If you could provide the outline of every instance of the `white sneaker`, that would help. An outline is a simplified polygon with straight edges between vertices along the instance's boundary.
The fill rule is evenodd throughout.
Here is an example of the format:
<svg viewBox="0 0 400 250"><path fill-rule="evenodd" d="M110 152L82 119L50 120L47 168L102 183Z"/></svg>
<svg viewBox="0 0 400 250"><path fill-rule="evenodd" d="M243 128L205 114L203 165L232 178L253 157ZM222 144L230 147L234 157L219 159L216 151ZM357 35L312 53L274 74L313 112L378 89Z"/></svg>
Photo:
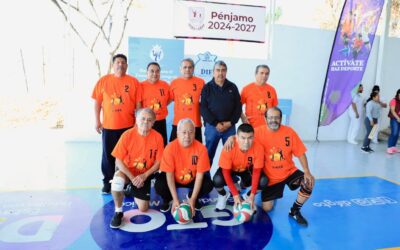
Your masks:
<svg viewBox="0 0 400 250"><path fill-rule="evenodd" d="M229 199L231 195L230 192L226 192L226 195L223 196L223 195L218 194L218 199L216 204L216 208L220 210L221 210L225 209L227 200Z"/></svg>
<svg viewBox="0 0 400 250"><path fill-rule="evenodd" d="M348 143L356 145L359 143L355 141L348 141Z"/></svg>

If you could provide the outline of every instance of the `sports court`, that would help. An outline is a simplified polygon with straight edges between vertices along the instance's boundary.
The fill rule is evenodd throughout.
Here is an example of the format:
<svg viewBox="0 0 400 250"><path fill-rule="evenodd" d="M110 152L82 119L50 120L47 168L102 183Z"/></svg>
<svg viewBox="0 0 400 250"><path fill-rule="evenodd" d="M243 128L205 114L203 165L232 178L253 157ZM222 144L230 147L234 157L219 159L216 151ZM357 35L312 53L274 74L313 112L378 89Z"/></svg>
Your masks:
<svg viewBox="0 0 400 250"><path fill-rule="evenodd" d="M310 225L305 229L288 217L288 211L297 194L286 189L284 198L278 201L273 211L267 214L258 207L258 211L250 222L240 224L234 219L230 210L215 211L216 191L211 192L210 197L199 199L204 206L196 215L192 224L178 226L169 213L159 213L160 198L152 192L152 211L146 215L140 213L133 204L131 198L125 200L124 207L126 221L120 230L113 230L108 226L115 209L111 195L101 195L95 176L100 174L96 171L85 169L88 163L99 162L100 143L55 143L56 147L44 147L42 156L28 159L16 159L17 163L28 161L37 168L46 171L59 171L56 166L65 164L64 173L59 173L57 182L65 188L47 188L45 184L40 191L10 191L1 192L0 248L5 249L162 249L203 249L207 247L217 247L224 241L227 247L234 249L378 249L400 247L400 240L398 234L400 199L399 171L400 161L399 155L387 155L382 152L386 146L382 143L373 148L383 153L367 154L362 153L357 146L341 142L306 143L311 170L317 178L315 192L302 210ZM51 156L61 151L65 154L66 160L51 160ZM181 188L178 194L183 200L187 191ZM1 178L1 183L12 183L6 176ZM27 186L36 180L23 179ZM39 149L31 149L32 154ZM21 189L21 183L15 189Z"/></svg>
<svg viewBox="0 0 400 250"><path fill-rule="evenodd" d="M216 0L208 1L174 0L32 1L5 2L0 10L0 28L6 36L0 48L3 57L0 99L0 149L2 160L0 167L0 249L208 249L400 249L400 153L387 154L387 141L383 140L378 144L371 143L374 153L364 153L359 148L366 131L362 123L356 138L358 145L346 143L349 120L346 110L360 82L364 87L363 100L367 100L374 85L380 86L380 101L388 103L399 88L398 69L400 54L400 0L317 0L303 1L281 0ZM285 188L284 197L276 202L274 209L268 213L262 212L260 194L256 195L257 211L249 222L240 223L233 217L231 197L225 210L216 211L217 192L213 190L208 196L199 198L202 208L196 214L191 224L177 225L170 212L160 213L161 200L152 185L150 211L141 213L131 198L126 198L123 205L124 219L121 229L109 228L116 208L111 195L101 195L101 137L94 129L92 90L99 78L111 71L110 56L117 53L127 54L128 73L142 81L146 80L146 64L157 60L161 66L161 79L169 82L180 75L179 66L183 58L191 58L195 64L194 74L209 82L213 77L213 66L216 61L223 60L227 65L227 79L235 83L239 90L254 81L256 65L266 64L270 69L268 82L276 89L285 124L293 128L304 142L310 170L316 181L312 195L301 210L309 223L308 227L301 226L287 215L298 193ZM389 128L388 108L384 108L380 117L380 131ZM343 98L348 101L333 120L330 116ZM328 89L328 81L344 83L341 89ZM215 174L220 150L219 146L210 173ZM167 121L169 135L173 108L170 104ZM188 191L182 187L178 193L180 200L184 200ZM202 17L205 12L212 13L207 21ZM340 77L330 76L332 72L344 73ZM207 28L207 33L195 33ZM297 159L296 166L301 169Z"/></svg>

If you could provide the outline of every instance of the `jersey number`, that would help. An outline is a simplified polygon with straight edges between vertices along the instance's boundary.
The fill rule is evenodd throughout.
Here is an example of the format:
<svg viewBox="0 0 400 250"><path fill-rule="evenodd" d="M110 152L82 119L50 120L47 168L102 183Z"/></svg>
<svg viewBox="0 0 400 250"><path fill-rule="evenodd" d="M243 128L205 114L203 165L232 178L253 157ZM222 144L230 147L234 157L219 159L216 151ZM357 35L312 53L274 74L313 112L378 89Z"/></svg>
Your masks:
<svg viewBox="0 0 400 250"><path fill-rule="evenodd" d="M153 149L150 149L150 160L153 156ZM155 149L154 152L154 158L155 158L157 153L157 149Z"/></svg>
<svg viewBox="0 0 400 250"><path fill-rule="evenodd" d="M197 165L198 161L198 156L192 156L192 165Z"/></svg>
<svg viewBox="0 0 400 250"><path fill-rule="evenodd" d="M290 138L289 137L285 137L285 144L286 146L290 146Z"/></svg>

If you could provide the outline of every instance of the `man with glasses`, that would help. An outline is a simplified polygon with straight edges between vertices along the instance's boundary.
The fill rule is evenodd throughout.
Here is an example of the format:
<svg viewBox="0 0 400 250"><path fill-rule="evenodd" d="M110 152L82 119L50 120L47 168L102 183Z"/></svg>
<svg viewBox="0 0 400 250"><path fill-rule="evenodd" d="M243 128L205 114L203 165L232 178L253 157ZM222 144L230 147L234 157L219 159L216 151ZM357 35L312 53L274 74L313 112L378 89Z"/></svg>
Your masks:
<svg viewBox="0 0 400 250"><path fill-rule="evenodd" d="M287 126L281 125L282 117L282 111L276 107L272 107L265 113L267 124L259 127L255 129L255 141L263 145L265 161L263 171L268 179L268 186L262 189L261 197L263 210L267 212L273 209L275 199L283 198L283 192L286 184L291 191L300 188L296 200L291 208L288 215L295 220L298 224L306 226L309 224L300 212L300 210L311 194L313 189L315 180L310 171L306 155L306 147L293 129ZM234 142L234 136L229 138L224 146L224 150L232 150ZM293 160L293 155L297 157L304 171L297 169Z"/></svg>
<svg viewBox="0 0 400 250"><path fill-rule="evenodd" d="M282 112L278 107L269 108L266 114L267 126L261 126L255 130L255 138L264 146L265 160L264 172L269 180L268 186L262 190L262 209L267 212L273 208L275 200L283 197L283 191L286 184L291 191L300 188L296 200L291 208L288 215L293 218L298 224L306 226L309 224L299 211L311 195L315 181L309 169L306 154L306 147L293 129L287 126L281 125L282 117ZM293 160L293 155L297 157L304 171L297 169Z"/></svg>

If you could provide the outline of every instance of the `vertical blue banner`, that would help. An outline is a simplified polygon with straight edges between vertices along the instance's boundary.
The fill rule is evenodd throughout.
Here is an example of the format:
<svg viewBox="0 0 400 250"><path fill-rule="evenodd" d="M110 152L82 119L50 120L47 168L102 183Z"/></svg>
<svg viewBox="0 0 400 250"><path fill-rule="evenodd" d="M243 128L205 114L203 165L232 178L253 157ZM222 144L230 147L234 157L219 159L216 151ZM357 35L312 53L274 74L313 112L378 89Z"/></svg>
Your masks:
<svg viewBox="0 0 400 250"><path fill-rule="evenodd" d="M175 39L163 39L145 38L129 37L128 44L129 42L128 61L129 65L128 70L129 74L134 76L141 81L146 80L146 68L148 63L153 62L159 63L161 68L161 79L162 79L168 82L176 78L180 75L179 70L181 60L184 58L184 41Z"/></svg>
<svg viewBox="0 0 400 250"><path fill-rule="evenodd" d="M351 102L352 97L351 92L354 87L361 82L368 60L375 36L375 34L384 3L384 0L347 0L344 5L337 30L330 58L321 101L319 120L318 126L329 125L347 109Z"/></svg>
<svg viewBox="0 0 400 250"><path fill-rule="evenodd" d="M170 83L174 79L180 76L180 63L184 56L184 41L175 39L165 39L145 38L129 37L128 44L129 48L128 53L128 73L136 77L140 82L147 79L146 69L149 62L157 62L161 68L161 74L160 78ZM173 104L171 103L168 107L169 114L166 119L167 125L167 134L169 139L172 124L173 112Z"/></svg>

